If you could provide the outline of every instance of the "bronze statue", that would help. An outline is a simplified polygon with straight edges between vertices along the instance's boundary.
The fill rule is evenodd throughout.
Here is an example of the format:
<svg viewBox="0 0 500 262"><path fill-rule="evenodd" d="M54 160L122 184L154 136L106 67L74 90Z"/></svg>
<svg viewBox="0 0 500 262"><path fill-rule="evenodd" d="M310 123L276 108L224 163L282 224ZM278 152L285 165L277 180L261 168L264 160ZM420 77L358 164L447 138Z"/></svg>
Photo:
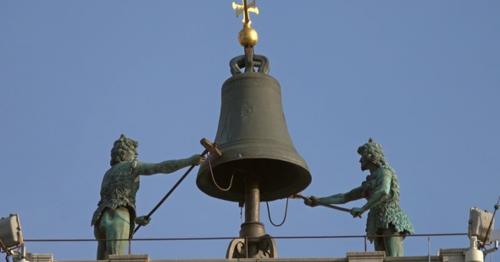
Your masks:
<svg viewBox="0 0 500 262"><path fill-rule="evenodd" d="M131 238L135 223L142 225L148 224L149 220L146 216L136 217L135 206L135 199L137 191L139 187L139 175L152 175L160 173L166 174L174 172L184 167L192 165L197 165L204 159L199 155L194 155L189 158L177 160L169 160L158 163L144 163L137 160L137 152L138 142L126 137L122 134L118 140L114 142L111 152L111 167L105 174L101 185L100 200L97 208L93 215L91 225L94 225L94 232L95 236L98 241L97 258L99 260L105 259L112 254L126 254L128 249L129 241L126 240Z"/></svg>
<svg viewBox="0 0 500 262"><path fill-rule="evenodd" d="M370 139L369 142L359 147L357 151L361 156L360 161L362 171L368 170L370 173L359 187L355 188L348 192L319 198L311 196L304 201L306 205L315 206L319 204L342 204L363 198L367 198L367 203L360 208L354 207L350 211L353 217L360 217L365 211L369 210L367 221L366 230L367 237L371 242L375 241L375 250L380 251L385 251L387 256L404 256L403 244L403 240L406 235L414 232L413 227L408 217L401 209L399 205L399 186L397 177L395 172L384 159L383 151L381 146Z"/></svg>

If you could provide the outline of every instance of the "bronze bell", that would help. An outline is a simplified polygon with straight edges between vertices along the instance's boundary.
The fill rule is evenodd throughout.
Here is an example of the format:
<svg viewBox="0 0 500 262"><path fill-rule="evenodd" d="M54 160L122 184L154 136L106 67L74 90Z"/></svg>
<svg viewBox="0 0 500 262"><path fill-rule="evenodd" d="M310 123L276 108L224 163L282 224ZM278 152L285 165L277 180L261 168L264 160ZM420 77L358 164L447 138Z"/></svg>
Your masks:
<svg viewBox="0 0 500 262"><path fill-rule="evenodd" d="M237 69L243 62L243 57L236 57L230 62L233 76L224 82L222 89L222 97L220 117L215 142L222 152L222 156L218 158L209 157L200 167L197 178L197 186L208 195L221 199L241 202L245 200L245 185L249 179L256 180L260 189L260 201L269 201L288 197L305 189L311 183L311 177L306 163L293 146L287 127L282 107L280 86L277 80L267 74L268 63L265 57L256 55L255 60L260 72L248 72L242 73Z"/></svg>

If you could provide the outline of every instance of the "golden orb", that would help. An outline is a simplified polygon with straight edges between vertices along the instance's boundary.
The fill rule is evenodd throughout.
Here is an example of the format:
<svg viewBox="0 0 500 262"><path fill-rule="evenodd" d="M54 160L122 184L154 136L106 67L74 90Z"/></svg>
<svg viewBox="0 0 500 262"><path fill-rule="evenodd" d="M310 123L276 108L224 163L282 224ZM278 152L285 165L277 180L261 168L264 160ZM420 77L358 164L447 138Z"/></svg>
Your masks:
<svg viewBox="0 0 500 262"><path fill-rule="evenodd" d="M256 30L251 27L247 26L245 26L239 33L239 41L242 46L247 47L252 47L256 45L258 41L258 34Z"/></svg>

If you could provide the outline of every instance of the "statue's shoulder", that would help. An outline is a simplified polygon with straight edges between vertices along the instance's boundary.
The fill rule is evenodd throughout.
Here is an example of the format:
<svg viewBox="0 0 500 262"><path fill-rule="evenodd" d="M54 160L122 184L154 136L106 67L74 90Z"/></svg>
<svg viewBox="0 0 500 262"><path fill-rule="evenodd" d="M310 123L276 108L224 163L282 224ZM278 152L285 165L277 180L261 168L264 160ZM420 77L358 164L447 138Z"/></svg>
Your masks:
<svg viewBox="0 0 500 262"><path fill-rule="evenodd" d="M379 168L379 172L380 172L385 175L395 175L396 172L395 171L392 167L386 164L387 165L384 165Z"/></svg>
<svg viewBox="0 0 500 262"><path fill-rule="evenodd" d="M109 169L107 171L105 175L111 176L114 175L130 173L137 165L137 161L135 160L133 161L124 161L116 164Z"/></svg>
<svg viewBox="0 0 500 262"><path fill-rule="evenodd" d="M383 165L385 166L382 166L375 171L373 175L374 179L378 181L381 180L388 179L386 178L391 178L395 175L395 171L389 166L387 165Z"/></svg>

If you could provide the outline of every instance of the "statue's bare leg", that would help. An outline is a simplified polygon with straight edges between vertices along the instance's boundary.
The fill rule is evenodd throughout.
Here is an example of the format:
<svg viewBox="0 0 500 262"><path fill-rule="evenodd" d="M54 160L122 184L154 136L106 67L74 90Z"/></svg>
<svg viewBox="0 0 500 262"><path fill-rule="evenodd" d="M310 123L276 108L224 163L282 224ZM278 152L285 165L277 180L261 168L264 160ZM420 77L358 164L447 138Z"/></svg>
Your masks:
<svg viewBox="0 0 500 262"><path fill-rule="evenodd" d="M378 237L377 235L374 240L374 247L375 251L383 251L387 250L385 248L384 238L382 237ZM383 235L384 231L379 229L376 234L379 235Z"/></svg>
<svg viewBox="0 0 500 262"><path fill-rule="evenodd" d="M404 256L403 242L403 238L400 233L395 231L395 229L391 227L391 229L388 229L384 230L384 235L388 237L384 237L384 245L386 249L386 255L389 256L397 257Z"/></svg>
<svg viewBox="0 0 500 262"><path fill-rule="evenodd" d="M104 211L100 220L100 227L104 230L106 237L106 251L107 255L115 254L122 255L126 255L128 252L130 228L130 217L129 210L124 207L120 207L116 209L108 208Z"/></svg>
<svg viewBox="0 0 500 262"><path fill-rule="evenodd" d="M106 237L105 232L101 230L99 226L97 224L94 228L94 233L95 237L98 241L97 254L97 260L103 260L107 258L106 247L106 241L104 240Z"/></svg>

